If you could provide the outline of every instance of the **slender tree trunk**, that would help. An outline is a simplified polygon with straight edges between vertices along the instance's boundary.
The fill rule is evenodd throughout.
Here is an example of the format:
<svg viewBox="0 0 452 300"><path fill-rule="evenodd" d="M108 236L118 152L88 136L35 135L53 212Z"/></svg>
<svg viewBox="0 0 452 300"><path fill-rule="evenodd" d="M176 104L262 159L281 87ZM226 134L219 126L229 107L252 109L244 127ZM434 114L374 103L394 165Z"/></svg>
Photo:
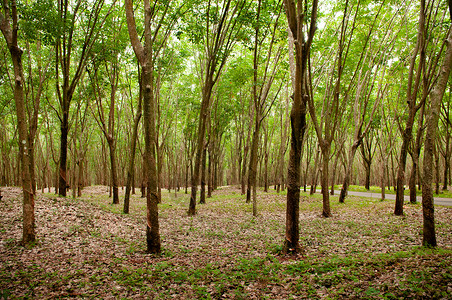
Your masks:
<svg viewBox="0 0 452 300"><path fill-rule="evenodd" d="M404 192L405 175L407 155L408 151L408 146L411 140L412 126L414 119L414 113L410 113L410 118L408 119L406 128L403 134L403 138L398 165L397 179L396 188L396 197L394 214L399 216L403 214Z"/></svg>
<svg viewBox="0 0 452 300"><path fill-rule="evenodd" d="M330 206L329 196L329 192L328 188L329 186L328 182L329 178L329 163L330 147L329 145L325 145L322 149L322 162L321 183L323 203L323 211L322 213L323 217L330 217L332 216Z"/></svg>
<svg viewBox="0 0 452 300"><path fill-rule="evenodd" d="M202 151L201 170L201 181L200 200L199 204L205 204L206 202L206 163L207 149L207 145L205 145L203 151Z"/></svg>
<svg viewBox="0 0 452 300"><path fill-rule="evenodd" d="M287 183L286 227L283 249L283 253L300 253L302 249L299 243L299 208L300 194L301 156L302 144L306 127L306 119L308 96L306 77L308 66L307 61L313 38L315 33L317 14L317 0L313 1L312 5L310 25L307 34L307 40L305 40L305 32L303 32L302 16L296 11L304 11L302 2L298 2L296 5L294 1L284 0L284 4L287 18L289 25L289 52L296 53L291 65L294 70L293 82L294 88L293 103L290 115L291 125L291 139ZM298 41L295 44L294 40ZM294 47L295 51L292 51Z"/></svg>
<svg viewBox="0 0 452 300"><path fill-rule="evenodd" d="M248 146L248 142L244 150L243 161L241 177L241 194L244 195L246 194L246 181L248 177L246 176L247 172L246 173L247 167L247 162ZM247 197L248 199L248 196Z"/></svg>
<svg viewBox="0 0 452 300"><path fill-rule="evenodd" d="M338 151L335 158L333 166L331 181L331 187L330 194L333 195L334 195L335 180L336 174L337 165L339 158L340 154L339 151Z"/></svg>
<svg viewBox="0 0 452 300"><path fill-rule="evenodd" d="M131 145L131 149L129 159L129 165L127 173L126 186L123 211L125 214L129 213L130 199L131 185L134 180L134 175L135 163L134 165L135 157L136 147L138 132L138 128L142 113L141 110L141 96L140 94L137 112L134 119L134 123L132 135Z"/></svg>
<svg viewBox="0 0 452 300"><path fill-rule="evenodd" d="M409 181L410 199L410 203L414 204L417 202L416 183L416 179L418 175L419 163L419 157L422 145L422 140L424 128L423 127L424 117L424 113L425 101L423 106L422 104L421 110L419 114L418 128L417 132L416 137L412 151L412 167ZM428 91L424 91L425 97ZM423 88L426 90L429 88L425 87Z"/></svg>
<svg viewBox="0 0 452 300"><path fill-rule="evenodd" d="M419 19L419 25L416 45L410 65L407 92L407 100L409 113L405 129L402 134L402 144L398 164L396 196L394 214L399 216L403 214L404 193L405 175L407 154L409 145L412 139L412 133L415 116L417 112L417 107L416 102L422 71L425 67L425 1L421 0L421 3ZM419 51L420 53L416 78L414 81L414 67L417 60L417 55ZM414 83L414 91L413 88L413 81Z"/></svg>
<svg viewBox="0 0 452 300"><path fill-rule="evenodd" d="M59 195L64 197L66 196L67 186L67 150L68 144L67 146L68 140L68 111L63 111L63 115L60 127L61 134L60 141L60 146L59 169L59 187L58 191Z"/></svg>
<svg viewBox="0 0 452 300"><path fill-rule="evenodd" d="M251 195L252 187L256 185L257 173L258 155L259 139L261 123L260 120L260 114L256 111L256 119L255 126L253 134L251 150L250 155L250 162L248 176L247 198L246 203L250 203L251 199Z"/></svg>
<svg viewBox="0 0 452 300"><path fill-rule="evenodd" d="M78 197L80 197L82 196L83 180L83 170L84 166L83 161L84 163L84 159L83 157L80 161L78 173L78 182L77 191Z"/></svg>
<svg viewBox="0 0 452 300"><path fill-rule="evenodd" d="M153 97L153 88L152 90L153 80L152 75L153 69L149 65L142 68L143 83L144 87L143 96L143 112L145 135L145 152L147 176L147 191L146 195L147 203L147 228L146 232L147 242L147 249L149 253L161 253L161 246L159 230L158 207L158 182L156 164L155 141L155 105Z"/></svg>
<svg viewBox="0 0 452 300"><path fill-rule="evenodd" d="M435 161L435 184L435 193L438 195L440 192L440 168L439 163L440 165L440 160L438 148L439 146L437 145L438 141L436 141L434 149L433 148L434 153L433 153Z"/></svg>
<svg viewBox="0 0 452 300"><path fill-rule="evenodd" d="M318 161L320 157L320 152L322 152L318 149L317 151L315 160L314 165L311 171L311 184L310 195L311 195L315 194L316 190L318 175L319 171L318 166Z"/></svg>
<svg viewBox="0 0 452 300"><path fill-rule="evenodd" d="M447 132L446 143L445 147L444 164L444 174L443 178L444 178L443 184L443 188L441 188L445 191L447 191L448 185L448 176L450 169L450 145L449 147L450 141L450 136L449 132Z"/></svg>
<svg viewBox="0 0 452 300"><path fill-rule="evenodd" d="M417 162L418 158L414 158L413 156L413 164L411 170L409 182L410 198L410 203L414 204L417 202L417 198L416 191L417 193L416 186L417 169L418 167ZM415 155L417 154L412 154Z"/></svg>
<svg viewBox="0 0 452 300"><path fill-rule="evenodd" d="M299 244L299 212L300 190L300 166L302 142L306 127L306 103L304 102L302 107L293 106L291 114L291 125L292 129L291 138L291 145L289 157L289 161L287 183L287 196L286 219L286 233L283 251L284 253L301 251L301 247Z"/></svg>
<svg viewBox="0 0 452 300"><path fill-rule="evenodd" d="M115 145L115 141L112 139L108 139L110 140L107 140L109 148L111 167L111 178L112 184L113 200L113 204L119 204L118 182L117 175L117 165L115 151L116 146Z"/></svg>
<svg viewBox="0 0 452 300"><path fill-rule="evenodd" d="M385 185L386 187L385 179L386 163L385 158L382 158L381 169L382 167L381 174L381 199L382 201L385 200Z"/></svg>
<svg viewBox="0 0 452 300"><path fill-rule="evenodd" d="M212 196L213 187L212 172L213 165L212 164L212 156L213 148L211 145L214 143L209 143L208 152L208 158L207 179L207 187L208 185L207 194L207 198L211 198Z"/></svg>
<svg viewBox="0 0 452 300"><path fill-rule="evenodd" d="M265 149L266 153L264 155L264 192L268 193L268 185L269 187L268 178L268 150L267 148Z"/></svg>
<svg viewBox="0 0 452 300"><path fill-rule="evenodd" d="M424 185L422 191L423 221L423 246L436 247L437 245L435 229L433 194L432 188L433 174L433 155L435 144L435 140L438 124L441 104L447 84L452 66L452 31L450 27L449 30L446 42L447 44L447 48L439 75L438 79L431 93L430 99L431 101L429 112L427 118L427 130L426 134L423 167L423 181ZM452 18L452 8L449 0L449 8L451 13L450 17Z"/></svg>
<svg viewBox="0 0 452 300"><path fill-rule="evenodd" d="M360 144L360 143L355 141L350 150L349 155L348 162L344 179L339 198L339 203L344 203L345 197L346 197L348 193L348 189L350 184L350 180L352 171L354 157L358 148Z"/></svg>
<svg viewBox="0 0 452 300"><path fill-rule="evenodd" d="M189 207L188 211L188 215L192 216L196 214L196 198L197 190L200 178L200 170L202 157L202 153L204 146L204 142L207 124L207 119L209 112L211 94L213 83L208 79L204 88L203 96L200 113L198 127L198 135L195 158L193 174L191 180L191 193Z"/></svg>
<svg viewBox="0 0 452 300"><path fill-rule="evenodd" d="M17 43L18 19L16 1L11 1L11 16L10 15L10 8L7 1L3 1L4 16L0 10L0 29L4 35L13 64L14 72L14 96L17 121L17 128L19 135L19 157L21 165L21 179L23 194L23 235L22 242L27 245L35 242L35 220L34 207L35 207L33 182L34 174L30 172L34 170L31 166L31 160L28 149L33 150L33 144L30 143L26 113L26 106L24 96L24 85L25 81L24 77L22 61L22 55L23 51L19 47ZM12 18L12 26L10 23L9 17L13 17Z"/></svg>
<svg viewBox="0 0 452 300"><path fill-rule="evenodd" d="M371 167L370 162L369 164L366 160L365 165L365 170L366 174L365 181L365 188L366 190L370 190L370 179Z"/></svg>

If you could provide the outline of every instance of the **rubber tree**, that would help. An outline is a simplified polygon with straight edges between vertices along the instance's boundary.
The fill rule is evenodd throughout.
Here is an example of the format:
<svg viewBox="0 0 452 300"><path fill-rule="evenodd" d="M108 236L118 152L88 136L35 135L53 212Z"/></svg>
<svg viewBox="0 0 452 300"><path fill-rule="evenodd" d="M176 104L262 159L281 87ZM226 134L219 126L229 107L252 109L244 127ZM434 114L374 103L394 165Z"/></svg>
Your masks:
<svg viewBox="0 0 452 300"><path fill-rule="evenodd" d="M57 4L58 16L58 20L61 29L57 33L55 51L56 89L59 102L59 111L57 112L60 123L60 133L59 180L58 194L62 196L66 196L67 185L67 165L68 143L68 136L70 128L70 108L75 90L79 83L89 59L92 48L101 31L104 24L110 13L115 1L111 2L106 10L104 6L105 0L97 0L88 7L83 5L84 1L78 0L73 3L69 0L59 0ZM75 41L78 30L86 30L81 40ZM79 26L86 26L83 29Z"/></svg>
<svg viewBox="0 0 452 300"><path fill-rule="evenodd" d="M402 132L402 144L400 150L400 154L398 162L397 181L396 186L396 197L394 213L396 215L403 215L404 190L405 174L406 163L408 148L412 138L412 132L416 114L419 109L421 108L422 104L417 102L417 97L421 81L422 70L424 70L425 62L425 13L425 0L421 0L418 31L416 44L411 59L408 76L406 101L408 106L408 117L404 128ZM416 62L418 61L417 68L416 70Z"/></svg>
<svg viewBox="0 0 452 300"><path fill-rule="evenodd" d="M423 164L423 181L422 196L423 218L423 239L422 243L424 246L437 247L434 216L433 193L432 182L433 184L433 172L434 168L433 155L435 144L435 140L442 101L449 77L452 66L452 27L449 26L447 35L445 42L446 49L441 67L439 72L438 77L430 96L430 106L427 115L427 123ZM452 21L452 1L449 0L449 16Z"/></svg>
<svg viewBox="0 0 452 300"><path fill-rule="evenodd" d="M294 54L293 64L295 72L293 81L294 89L292 109L290 114L291 126L291 136L287 183L286 230L283 248L283 253L297 253L302 251L299 241L299 212L300 190L300 180L301 170L300 165L302 144L304 135L306 128L306 119L308 95L307 86L308 59L316 28L318 0L313 0L311 6L306 6L304 1L284 0L284 4L286 15L288 21L290 34L293 38L293 47L288 50ZM311 12L307 15L308 10Z"/></svg>
<svg viewBox="0 0 452 300"><path fill-rule="evenodd" d="M322 155L321 172L321 182L323 203L322 216L327 217L331 217L328 185L329 175L329 163L332 143L336 134L336 130L340 124L345 103L345 97L340 98L341 90L341 82L344 68L350 48L351 40L355 26L356 16L359 9L359 5L357 5L354 18L353 16L352 24L348 23L352 15L352 11L349 6L349 1L347 0L344 5L343 16L340 28L339 40L332 68L338 70L331 72L332 76L325 79L328 81L327 86L327 90L324 96L321 116L318 120L314 99L311 73L309 73L310 77L309 91L308 104L310 116L314 127ZM350 24L351 30L348 29Z"/></svg>
<svg viewBox="0 0 452 300"><path fill-rule="evenodd" d="M443 185L442 189L447 190L450 179L449 175L450 169L450 162L452 150L452 126L451 113L452 91L452 87L449 82L449 98L447 101L442 103L441 112L441 117L442 129L438 135L438 137L441 142L440 144L444 146L438 147L439 151L443 157L444 161Z"/></svg>
<svg viewBox="0 0 452 300"><path fill-rule="evenodd" d="M161 252L161 245L159 229L158 204L159 199L158 194L158 182L156 154L156 122L157 106L154 95L154 65L163 46L159 41L167 41L159 33L166 37L174 24L177 14L170 13L171 3L156 2L151 5L149 0L143 0L144 16L144 42L143 44L138 33L133 8L133 0L125 0L125 6L128 30L130 41L141 70L140 86L143 97L142 103L143 107L144 134L145 140L144 161L146 172L146 183L147 187L146 194L147 207L146 230L147 252L158 254Z"/></svg>
<svg viewBox="0 0 452 300"><path fill-rule="evenodd" d="M19 135L19 157L21 164L21 179L23 194L23 223L22 240L24 244L29 244L34 242L36 237L35 228L35 217L34 210L35 204L33 183L34 179L31 171L31 162L28 150L31 147L30 142L28 128L28 121L26 117L26 106L24 94L24 88L25 80L22 62L22 57L23 51L18 44L18 15L17 4L15 0L8 1L2 0L2 11L0 11L0 29L4 37L13 62L14 72L14 97L16 109L17 124L17 128Z"/></svg>
<svg viewBox="0 0 452 300"><path fill-rule="evenodd" d="M439 62L443 47L438 47L444 37L444 33L437 31L441 29L434 24L443 21L444 15L439 8L441 4L432 1L427 3L425 0L421 0L419 15L419 24L416 45L411 58L408 76L406 102L408 106L408 116L405 123L405 129L400 124L400 130L402 133L402 142L398 164L396 197L394 214L399 216L403 214L404 192L405 174L407 155L409 147L412 142L412 133L417 112L423 107L435 84L437 77ZM416 98L420 98L418 102Z"/></svg>
<svg viewBox="0 0 452 300"><path fill-rule="evenodd" d="M259 0L257 9L255 31L253 55L253 95L252 99L254 106L254 129L252 138L248 177L247 198L247 202L251 202L251 191L253 200L253 216L257 216L257 194L256 187L258 156L260 134L262 123L265 119L277 98L276 96L270 101L268 101L270 91L276 75L279 62L281 55L281 47L276 47L275 41L280 13L281 12L280 5L277 4L274 18L265 18L265 15L261 16L261 12L262 0ZM265 59L263 67L258 61L262 59ZM264 42L268 50L265 53ZM265 40L268 36L268 41Z"/></svg>
<svg viewBox="0 0 452 300"><path fill-rule="evenodd" d="M138 101L138 106L133 120L133 124L132 135L130 145L130 150L127 173L126 182L126 188L124 200L123 211L125 214L129 213L130 203L130 198L132 182L134 178L135 161L137 141L138 135L138 128L142 115L142 90L141 86L139 90ZM138 76L140 79L141 75Z"/></svg>
<svg viewBox="0 0 452 300"><path fill-rule="evenodd" d="M95 66L93 73L90 77L93 88L95 101L97 110L93 114L107 142L110 156L110 170L111 182L113 193L113 204L119 204L118 183L117 169L116 146L115 112L116 92L119 81L119 70L117 62L112 64L111 68L106 66L107 75L109 79L111 88L107 111L108 113L108 117L104 116L106 115L103 101L101 100L104 98L103 91L103 84L99 82L104 75L99 69L99 66Z"/></svg>
<svg viewBox="0 0 452 300"><path fill-rule="evenodd" d="M374 67L380 67L381 77L385 77L385 68L379 64L381 49L386 46L387 54L383 56L383 62L391 49L389 41L392 37L392 32L388 31L383 40L373 43L373 40L379 36L374 34L376 30L382 22L380 17L385 3L381 3L376 12L372 22L368 26L366 34L356 48L359 54L359 59L358 59L347 88L346 95L355 95L351 106L353 113L353 131L352 140L349 146L348 154L345 158L346 165L344 178L339 197L339 202L344 203L350 183L354 159L358 149L362 144L364 138L370 129L375 112L384 94L382 90L381 79L378 88L376 100L372 103L370 99L373 97L375 86L378 80L378 72L374 72L373 77L370 70ZM377 48L373 50L373 44L376 44ZM391 19L389 24L393 24L394 19Z"/></svg>
<svg viewBox="0 0 452 300"><path fill-rule="evenodd" d="M211 101L213 88L216 84L229 55L237 40L239 31L244 19L241 15L246 9L246 1L240 0L236 1L230 0L226 0L219 6L209 1L206 8L204 4L199 7L199 11L192 16L196 18L190 21L195 22L199 22L198 17L205 16L205 23L202 27L200 34L198 25L191 29L190 33L196 41L203 45L201 64L202 97L200 113L198 121L197 140L195 146L195 157L191 182L191 192L188 212L188 215L196 215L196 200L197 190L200 179L200 171L203 149L205 145L205 138L207 123L207 119L211 105Z"/></svg>
<svg viewBox="0 0 452 300"><path fill-rule="evenodd" d="M110 179L113 195L113 204L119 204L118 181L117 142L117 133L118 129L115 125L115 120L118 113L116 110L117 104L117 93L120 82L121 65L120 56L125 50L127 43L127 33L124 29L125 25L121 18L123 11L119 9L118 3L112 11L111 18L108 19L103 30L103 34L99 36L94 45L91 61L88 66L88 70L92 69L89 73L97 110L93 114L107 142L109 151L110 163ZM105 86L109 86L109 95L107 96L104 91L108 90ZM107 98L107 101L102 100Z"/></svg>

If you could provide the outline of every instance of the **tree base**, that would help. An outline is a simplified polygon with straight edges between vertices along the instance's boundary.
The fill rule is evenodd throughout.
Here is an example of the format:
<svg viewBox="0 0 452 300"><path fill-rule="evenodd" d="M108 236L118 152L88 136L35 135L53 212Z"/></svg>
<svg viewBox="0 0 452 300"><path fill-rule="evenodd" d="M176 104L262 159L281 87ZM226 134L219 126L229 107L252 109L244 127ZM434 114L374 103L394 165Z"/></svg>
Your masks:
<svg viewBox="0 0 452 300"><path fill-rule="evenodd" d="M329 212L327 212L323 211L322 213L322 217L327 218L333 217L331 216L333 215Z"/></svg>
<svg viewBox="0 0 452 300"><path fill-rule="evenodd" d="M304 254L304 250L299 243L294 244L286 239L285 239L281 253L284 255L291 255L300 254Z"/></svg>

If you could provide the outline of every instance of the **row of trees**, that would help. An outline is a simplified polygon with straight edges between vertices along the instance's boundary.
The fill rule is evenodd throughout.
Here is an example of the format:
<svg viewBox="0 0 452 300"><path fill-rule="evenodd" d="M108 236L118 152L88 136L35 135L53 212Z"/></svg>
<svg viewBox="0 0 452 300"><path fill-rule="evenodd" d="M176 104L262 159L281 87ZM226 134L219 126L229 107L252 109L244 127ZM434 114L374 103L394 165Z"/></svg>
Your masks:
<svg viewBox="0 0 452 300"><path fill-rule="evenodd" d="M332 215L329 196L336 184L342 184L339 201L344 203L350 183L381 184L383 199L386 186L398 191L394 214L403 215L403 188L408 182L413 203L417 188L422 188L425 223L423 244L435 246L432 184L442 182L445 190L450 182L451 125L450 120L451 92L451 1L369 1L363 0L331 1L319 5L318 1L234 0L192 2L171 0L150 2L134 5L133 1L75 0L17 2L12 0L2 0L0 27L4 37L0 63L1 185L22 185L24 192L24 243L34 242L34 190L53 187L63 197L71 187L73 198L81 195L83 186L94 184L110 185L113 204L120 204L118 188L125 185L124 213L128 213L131 193L139 186L148 203L147 234L148 252L160 253L158 209L162 188L192 190L187 213L196 215L197 189L200 184L200 203L204 203L218 185L241 184L242 191L253 204L253 216L258 214L257 186L275 185L278 192L287 186L287 204L285 252L299 251L298 225L300 190L310 184L313 193L320 177L324 218Z"/></svg>

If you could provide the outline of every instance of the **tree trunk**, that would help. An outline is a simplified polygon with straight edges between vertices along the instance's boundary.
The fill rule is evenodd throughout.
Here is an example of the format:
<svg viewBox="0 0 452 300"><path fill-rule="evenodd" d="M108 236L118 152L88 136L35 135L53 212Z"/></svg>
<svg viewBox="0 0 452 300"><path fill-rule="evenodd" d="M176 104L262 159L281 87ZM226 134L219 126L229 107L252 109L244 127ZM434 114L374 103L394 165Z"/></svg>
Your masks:
<svg viewBox="0 0 452 300"><path fill-rule="evenodd" d="M115 152L115 148L116 148L114 139L109 138L107 141L108 143L110 156L111 168L111 179L112 183L113 199L113 203L111 204L119 204L119 199L118 186L116 158Z"/></svg>
<svg viewBox="0 0 452 300"><path fill-rule="evenodd" d="M206 131L207 119L209 112L211 94L213 83L208 79L204 87L203 92L203 96L200 113L198 127L198 136L196 150L193 174L191 180L191 193L188 214L190 216L196 215L196 198L197 190L200 178L200 171L202 155L203 150L204 146L204 140Z"/></svg>
<svg viewBox="0 0 452 300"><path fill-rule="evenodd" d="M301 148L306 126L306 103L304 102L301 107L294 103L291 114L291 126L292 130L291 135L291 146L289 156L289 160L287 182L287 196L286 219L286 232L283 252L287 253L292 252L301 252L301 247L299 244L299 212L300 190L300 170Z"/></svg>
<svg viewBox="0 0 452 300"><path fill-rule="evenodd" d="M147 251L150 253L161 253L161 246L159 230L158 207L158 189L155 146L155 105L153 97L153 91L152 87L153 83L152 74L152 67L146 66L142 67L143 84L144 88L143 95L143 114L145 134L145 150L147 181L147 190L146 194L147 204L147 228L146 232L147 242Z"/></svg>
<svg viewBox="0 0 452 300"><path fill-rule="evenodd" d="M318 167L318 162L320 155L321 150L317 149L316 157L315 160L314 165L312 169L311 176L311 182L310 195L311 195L315 194L316 190L317 183L319 170Z"/></svg>
<svg viewBox="0 0 452 300"><path fill-rule="evenodd" d="M212 156L213 148L211 145L214 143L209 143L208 152L208 157L209 157L208 161L208 165L207 172L208 170L207 177L207 187L208 185L207 194L207 198L211 198L212 196L213 187L212 172L213 165L212 164Z"/></svg>
<svg viewBox="0 0 452 300"><path fill-rule="evenodd" d="M260 114L256 111L256 117L255 126L253 134L251 150L250 155L250 162L248 174L248 179L247 196L246 203L250 203L251 199L251 195L252 187L256 185L257 172L258 156L259 139L261 123L260 120ZM254 206L254 200L253 202L253 208Z"/></svg>
<svg viewBox="0 0 452 300"><path fill-rule="evenodd" d="M447 133L445 149L444 162L444 173L443 180L444 178L443 184L443 188L441 188L445 191L447 191L448 185L448 176L450 168L450 145L449 147L450 141L450 137L449 130Z"/></svg>
<svg viewBox="0 0 452 300"><path fill-rule="evenodd" d="M416 187L416 179L418 175L419 163L419 157L422 145L422 140L424 128L423 127L424 117L424 113L425 101L419 114L418 129L416 135L416 140L415 140L411 155L412 159L412 167L409 181L410 199L410 203L414 204L417 202ZM424 91L425 97L427 96L427 91Z"/></svg>
<svg viewBox="0 0 452 300"><path fill-rule="evenodd" d="M411 136L414 119L414 112L409 114L410 116L407 122L406 128L403 134L403 140L400 152L400 157L399 157L397 177L396 190L396 197L394 214L398 216L403 215L404 191L405 176L406 162L408 150L408 146L411 140Z"/></svg>
<svg viewBox="0 0 452 300"><path fill-rule="evenodd" d="M330 194L333 195L334 195L335 180L336 174L337 165L340 154L338 150L335 159L333 166L331 181L331 187Z"/></svg>
<svg viewBox="0 0 452 300"><path fill-rule="evenodd" d="M78 197L80 197L82 196L83 180L83 169L84 165L83 163L84 159L83 157L80 161L78 173L78 182L77 191Z"/></svg>
<svg viewBox="0 0 452 300"><path fill-rule="evenodd" d="M434 149L433 148L434 153L433 153L435 161L435 184L435 193L438 195L440 192L440 160L438 148L439 146L437 145L438 141L436 141Z"/></svg>
<svg viewBox="0 0 452 300"><path fill-rule="evenodd" d="M370 190L370 179L371 167L370 163L366 162L365 163L365 170L366 174L365 181L365 188L366 190Z"/></svg>
<svg viewBox="0 0 452 300"><path fill-rule="evenodd" d="M201 170L201 181L200 200L199 204L205 204L206 202L206 163L207 149L207 145L205 145L203 151L202 151Z"/></svg>
<svg viewBox="0 0 452 300"><path fill-rule="evenodd" d="M299 243L299 213L301 164L300 166L302 144L304 135L306 128L306 119L308 95L306 77L308 66L307 61L313 37L315 32L317 15L317 0L313 1L312 6L309 30L305 41L305 32L303 32L302 16L296 11L304 11L303 4L299 1L297 6L294 1L284 0L284 4L287 18L289 25L289 52L292 52L294 47L295 58L291 63L294 74L293 82L294 88L293 103L290 115L291 125L291 139L287 183L286 227L283 249L283 253L300 253L302 249Z"/></svg>
<svg viewBox="0 0 452 300"><path fill-rule="evenodd" d="M144 34L145 45L141 44L136 28L133 12L132 0L125 0L125 6L129 36L134 51L142 69L141 79L143 98L143 115L145 139L145 164L147 176L147 191L146 195L147 205L146 231L147 249L148 252L158 254L161 252L161 244L159 230L158 205L158 182L156 164L156 155L155 151L156 147L155 117L156 113L153 84L153 65L154 59L152 49L153 41L152 37L157 32L151 32L151 17L152 19L150 4L148 0L144 0L145 15L144 25L145 29Z"/></svg>
<svg viewBox="0 0 452 300"><path fill-rule="evenodd" d="M423 246L436 247L437 245L435 229L433 194L432 188L433 174L433 155L435 144L435 140L438 124L441 104L448 80L452 64L452 31L450 27L449 30L446 42L447 44L447 48L439 75L438 79L431 93L430 99L431 101L429 112L427 118L427 124L424 155L423 168L424 177L423 180L424 185L422 191L423 221ZM452 9L449 0L449 9Z"/></svg>
<svg viewBox="0 0 452 300"><path fill-rule="evenodd" d="M386 165L385 158L382 158L381 169L382 167L381 174L381 185L380 183L381 191L381 199L382 201L385 200L385 188L386 184L385 181L385 177Z"/></svg>
<svg viewBox="0 0 452 300"><path fill-rule="evenodd" d="M10 13L8 4L5 0L3 3L4 15L0 11L0 29L4 35L13 64L14 72L14 96L17 121L17 128L19 135L19 156L21 167L21 179L23 194L23 233L22 242L26 245L35 242L35 217L34 210L35 204L33 182L34 174L30 172L34 170L31 166L31 162L28 149L33 150L33 144L30 144L30 138L28 130L28 124L26 116L26 108L24 96L24 85L25 81L23 72L22 57L23 52L19 47L17 43L17 31L18 27L17 20L17 10L16 1L12 0L11 7L12 28L10 22Z"/></svg>
<svg viewBox="0 0 452 300"><path fill-rule="evenodd" d="M246 176L247 172L246 173L247 167L247 163L248 145L248 141L247 143L244 150L243 161L241 177L241 194L244 195L246 194L246 181L248 177ZM248 200L248 195L247 198Z"/></svg>
<svg viewBox="0 0 452 300"><path fill-rule="evenodd" d="M142 114L141 109L141 94L140 92L138 107L136 115L135 114L132 136L131 145L131 149L129 159L129 167L127 172L126 187L123 212L127 215L129 213L130 199L131 185L134 180L135 158L138 130L139 123Z"/></svg>
<svg viewBox="0 0 452 300"><path fill-rule="evenodd" d="M322 161L321 184L323 203L323 209L322 216L325 217L330 217L332 216L330 208L329 195L329 188L328 190L329 184L328 185L329 177L329 169L328 171L329 165L330 145L324 145L322 148Z"/></svg>
<svg viewBox="0 0 452 300"><path fill-rule="evenodd" d="M344 179L339 198L339 203L344 203L345 197L346 197L348 193L348 189L350 184L350 180L352 171L353 161L357 150L360 144L359 141L355 141L350 150L349 155L347 167Z"/></svg>
<svg viewBox="0 0 452 300"><path fill-rule="evenodd" d="M417 168L418 168L417 163L418 162L414 161L418 159L413 157L413 164L411 170L409 182L410 198L410 202L411 204L415 204L417 202L416 195L416 186Z"/></svg>
<svg viewBox="0 0 452 300"><path fill-rule="evenodd" d="M59 169L59 185L58 194L64 197L66 196L67 186L68 186L67 181L67 150L68 144L67 146L68 140L68 111L63 111L63 115L60 127L61 134L60 141L60 146Z"/></svg>
<svg viewBox="0 0 452 300"><path fill-rule="evenodd" d="M416 113L418 109L416 103L417 96L420 83L420 78L424 67L425 69L425 1L421 0L421 3L419 19L419 23L416 46L412 57L410 65L406 99L408 105L409 113L405 129L402 134L402 144L398 164L396 195L395 207L394 214L399 216L403 214L404 193L405 175L406 163L408 148L412 138L412 131ZM414 67L417 60L418 60L418 68L415 80L414 80ZM417 55L420 52L419 60ZM414 83L414 91L413 88L413 81Z"/></svg>

